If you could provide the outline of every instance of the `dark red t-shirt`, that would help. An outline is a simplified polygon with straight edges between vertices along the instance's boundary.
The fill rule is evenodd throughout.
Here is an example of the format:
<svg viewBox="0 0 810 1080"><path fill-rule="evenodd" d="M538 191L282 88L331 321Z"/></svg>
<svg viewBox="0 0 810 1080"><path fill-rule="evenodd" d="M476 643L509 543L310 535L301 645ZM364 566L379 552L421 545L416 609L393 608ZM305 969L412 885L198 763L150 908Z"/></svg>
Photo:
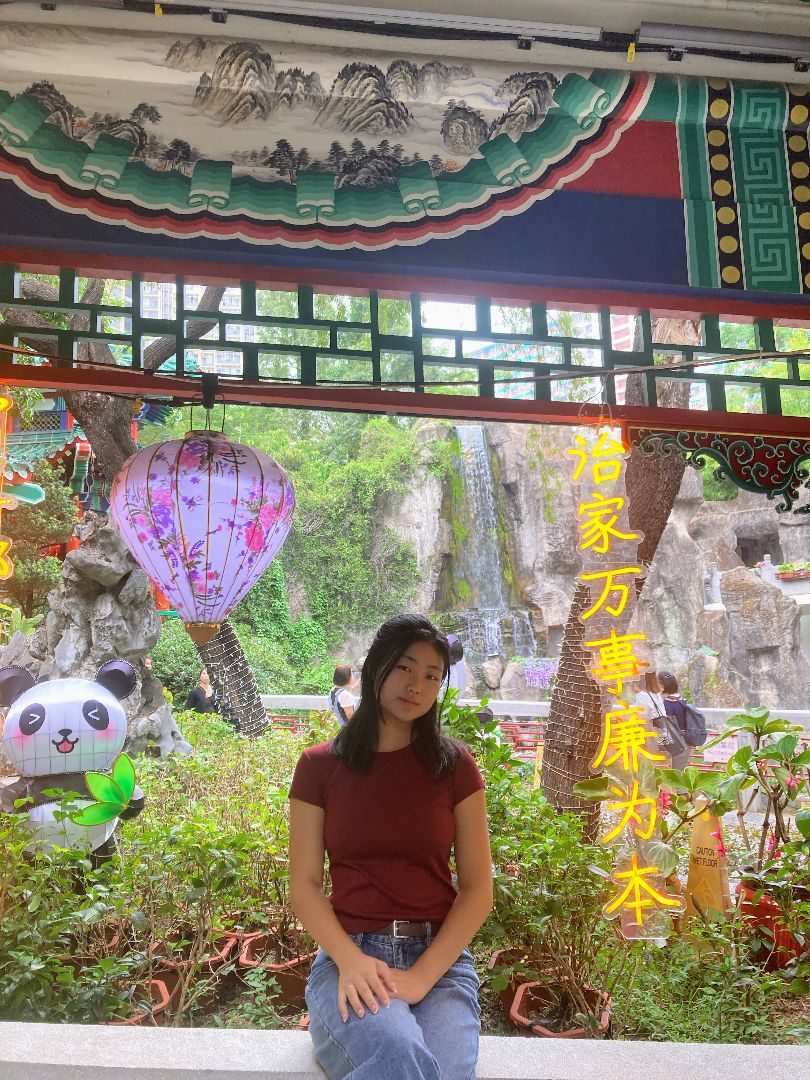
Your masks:
<svg viewBox="0 0 810 1080"><path fill-rule="evenodd" d="M352 770L323 743L306 750L298 761L289 796L325 809L324 841L329 860L332 888L331 902L342 927L349 933L374 930L396 919L442 921L456 898L449 867L450 851L455 838L454 806L485 785L472 755L462 746L454 768L443 780L431 776L420 763L411 745L394 752L375 753L370 771L366 775Z"/></svg>

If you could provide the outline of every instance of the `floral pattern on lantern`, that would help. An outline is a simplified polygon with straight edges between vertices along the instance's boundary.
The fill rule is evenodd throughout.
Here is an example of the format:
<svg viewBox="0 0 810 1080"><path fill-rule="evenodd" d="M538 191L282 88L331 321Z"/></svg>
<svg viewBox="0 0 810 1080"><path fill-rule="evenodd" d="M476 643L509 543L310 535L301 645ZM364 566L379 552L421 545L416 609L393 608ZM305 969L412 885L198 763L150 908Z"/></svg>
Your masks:
<svg viewBox="0 0 810 1080"><path fill-rule="evenodd" d="M184 438L147 447L128 458L115 478L110 493L110 511L133 556L178 612L194 640L201 644L213 637L221 623L271 563L289 531L295 500L292 484L284 470L267 455L212 431L191 431Z"/></svg>

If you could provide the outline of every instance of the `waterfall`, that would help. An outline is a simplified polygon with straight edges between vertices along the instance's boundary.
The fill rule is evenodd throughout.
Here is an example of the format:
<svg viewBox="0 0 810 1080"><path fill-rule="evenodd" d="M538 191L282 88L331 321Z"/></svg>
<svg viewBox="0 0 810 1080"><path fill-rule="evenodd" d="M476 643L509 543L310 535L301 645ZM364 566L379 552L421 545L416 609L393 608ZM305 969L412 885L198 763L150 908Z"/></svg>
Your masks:
<svg viewBox="0 0 810 1080"><path fill-rule="evenodd" d="M503 586L503 569L497 534L498 521L491 464L484 428L480 425L463 425L456 428L462 452L461 469L473 522L470 532L462 543L456 561L456 574L469 585L472 604L480 610L502 611L508 606Z"/></svg>
<svg viewBox="0 0 810 1080"><path fill-rule="evenodd" d="M501 619L508 605L504 589L504 577L497 532L498 519L494 493L494 481L484 427L480 425L459 425L456 430L461 448L461 469L471 513L472 525L459 550L455 563L456 575L468 585L471 605L467 627L472 650L486 656L501 655L504 649Z"/></svg>
<svg viewBox="0 0 810 1080"><path fill-rule="evenodd" d="M490 453L484 427L480 425L459 425L456 429L461 449L461 471L469 506L471 526L469 533L459 547L455 562L456 576L469 586L470 610L460 613L465 621L461 639L467 651L482 656L535 656L537 645L528 611L510 611L498 536L498 515Z"/></svg>
<svg viewBox="0 0 810 1080"><path fill-rule="evenodd" d="M514 646L514 655L533 658L537 653L537 642L528 612L524 611L518 611L512 613L512 631Z"/></svg>

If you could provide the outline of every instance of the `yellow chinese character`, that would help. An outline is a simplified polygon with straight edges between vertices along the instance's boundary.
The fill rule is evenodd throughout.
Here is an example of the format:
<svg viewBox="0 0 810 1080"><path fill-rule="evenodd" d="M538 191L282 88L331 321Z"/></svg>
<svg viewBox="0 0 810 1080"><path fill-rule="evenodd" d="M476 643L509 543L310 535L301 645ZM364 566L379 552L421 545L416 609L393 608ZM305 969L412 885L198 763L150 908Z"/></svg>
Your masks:
<svg viewBox="0 0 810 1080"><path fill-rule="evenodd" d="M660 871L656 866L638 867L638 856L634 854L631 858L630 869L614 872L613 879L617 884L626 883L621 892L602 908L604 915L609 918L621 909L634 913L636 923L641 926L645 919L644 909L660 907L682 907L682 901L659 891L649 879L659 875Z"/></svg>
<svg viewBox="0 0 810 1080"><path fill-rule="evenodd" d="M597 770L601 765L608 766L619 760L625 770L635 772L639 767L639 758L643 757L652 762L668 760L666 755L656 754L646 748L646 743L657 738L657 733L646 729L642 710L637 707L629 707L626 702L618 701L616 709L606 714L601 747L591 767Z"/></svg>
<svg viewBox="0 0 810 1080"><path fill-rule="evenodd" d="M655 829L657 818L657 802L655 798L649 797L639 797L639 781L634 779L630 796L627 800L611 803L605 803L606 809L614 811L623 810L624 814L619 824L602 838L602 843L607 843L614 839L629 825L633 824L635 835L643 839L650 839ZM640 811L642 807L647 807L649 811L649 819L645 830L634 826L643 826L643 817ZM625 793L619 788L611 787L612 792L620 796Z"/></svg>
<svg viewBox="0 0 810 1080"><path fill-rule="evenodd" d="M10 558L7 558L6 554L12 546L12 542L8 537L0 536L0 580L4 580L12 576L13 572L13 564Z"/></svg>
<svg viewBox="0 0 810 1080"><path fill-rule="evenodd" d="M604 579L603 591L598 599L580 618L585 621L598 612L604 606L606 611L613 616L620 616L623 612L627 603L629 594L629 586L614 580L618 576L626 574L638 574L642 572L641 567L624 567L616 569L579 575L582 582ZM617 593L617 598L614 605L605 604L611 592Z"/></svg>
<svg viewBox="0 0 810 1080"><path fill-rule="evenodd" d="M566 450L566 454L580 458L572 477L575 481L579 479L587 462L592 468L592 479L597 485L618 479L626 450L621 441L615 439L609 431L605 430L600 433L596 442L590 450L583 434L574 437L574 446ZM613 460L588 460L602 457Z"/></svg>
<svg viewBox="0 0 810 1080"><path fill-rule="evenodd" d="M633 650L633 641L646 640L646 634L626 634L619 636L613 627L608 638L584 642L585 648L595 648L599 650L598 665L592 669L593 676L599 681L614 684L614 688L608 691L613 694L622 693L625 682L636 678L640 672L641 665Z"/></svg>
<svg viewBox="0 0 810 1080"><path fill-rule="evenodd" d="M580 551L592 546L596 553L603 554L607 553L611 537L627 540L639 539L639 534L627 534L613 528L624 505L624 499L618 496L608 499L597 492L592 494L593 503L580 503L579 516L587 515L589 519L586 523L580 526L582 533L582 541L579 546Z"/></svg>

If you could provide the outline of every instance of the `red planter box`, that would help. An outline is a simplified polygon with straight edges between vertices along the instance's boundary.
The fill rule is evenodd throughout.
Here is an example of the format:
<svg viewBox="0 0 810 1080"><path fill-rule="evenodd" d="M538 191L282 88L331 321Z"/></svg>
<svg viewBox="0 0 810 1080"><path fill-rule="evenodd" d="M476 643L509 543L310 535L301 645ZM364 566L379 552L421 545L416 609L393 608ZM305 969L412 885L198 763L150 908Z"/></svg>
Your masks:
<svg viewBox="0 0 810 1080"><path fill-rule="evenodd" d="M595 1036L585 1027L576 1027L561 1031L555 1031L532 1019L555 1005L554 999L547 986L537 982L526 982L518 987L510 1012L510 1018L522 1035L549 1038L603 1038L607 1035L610 1024L610 1000L606 994L591 987L582 988L585 996L592 1008L600 1008L600 1016Z"/></svg>
<svg viewBox="0 0 810 1080"><path fill-rule="evenodd" d="M275 940L271 934L257 933L243 939L242 950L239 957L239 965L245 969L260 968L269 972L274 976L284 1003L292 1008L301 1009L305 1007L304 990L316 952L309 953L280 963L271 962L266 959L267 954L272 954Z"/></svg>
<svg viewBox="0 0 810 1080"><path fill-rule="evenodd" d="M170 993L165 983L159 979L151 979L149 986L149 995L152 1001L151 1011L144 1007L136 1008L132 1015L122 1020L114 1020L105 1022L110 1026L132 1026L149 1025L162 1026L165 1022L165 1013L170 1001Z"/></svg>
<svg viewBox="0 0 810 1080"><path fill-rule="evenodd" d="M808 951L808 946L801 945L788 929L782 911L772 897L764 893L755 901L756 890L750 888L741 882L736 889L739 911L748 922L755 926L760 926L769 930L773 936L772 945L768 944L764 967L770 971L786 968L792 960Z"/></svg>

